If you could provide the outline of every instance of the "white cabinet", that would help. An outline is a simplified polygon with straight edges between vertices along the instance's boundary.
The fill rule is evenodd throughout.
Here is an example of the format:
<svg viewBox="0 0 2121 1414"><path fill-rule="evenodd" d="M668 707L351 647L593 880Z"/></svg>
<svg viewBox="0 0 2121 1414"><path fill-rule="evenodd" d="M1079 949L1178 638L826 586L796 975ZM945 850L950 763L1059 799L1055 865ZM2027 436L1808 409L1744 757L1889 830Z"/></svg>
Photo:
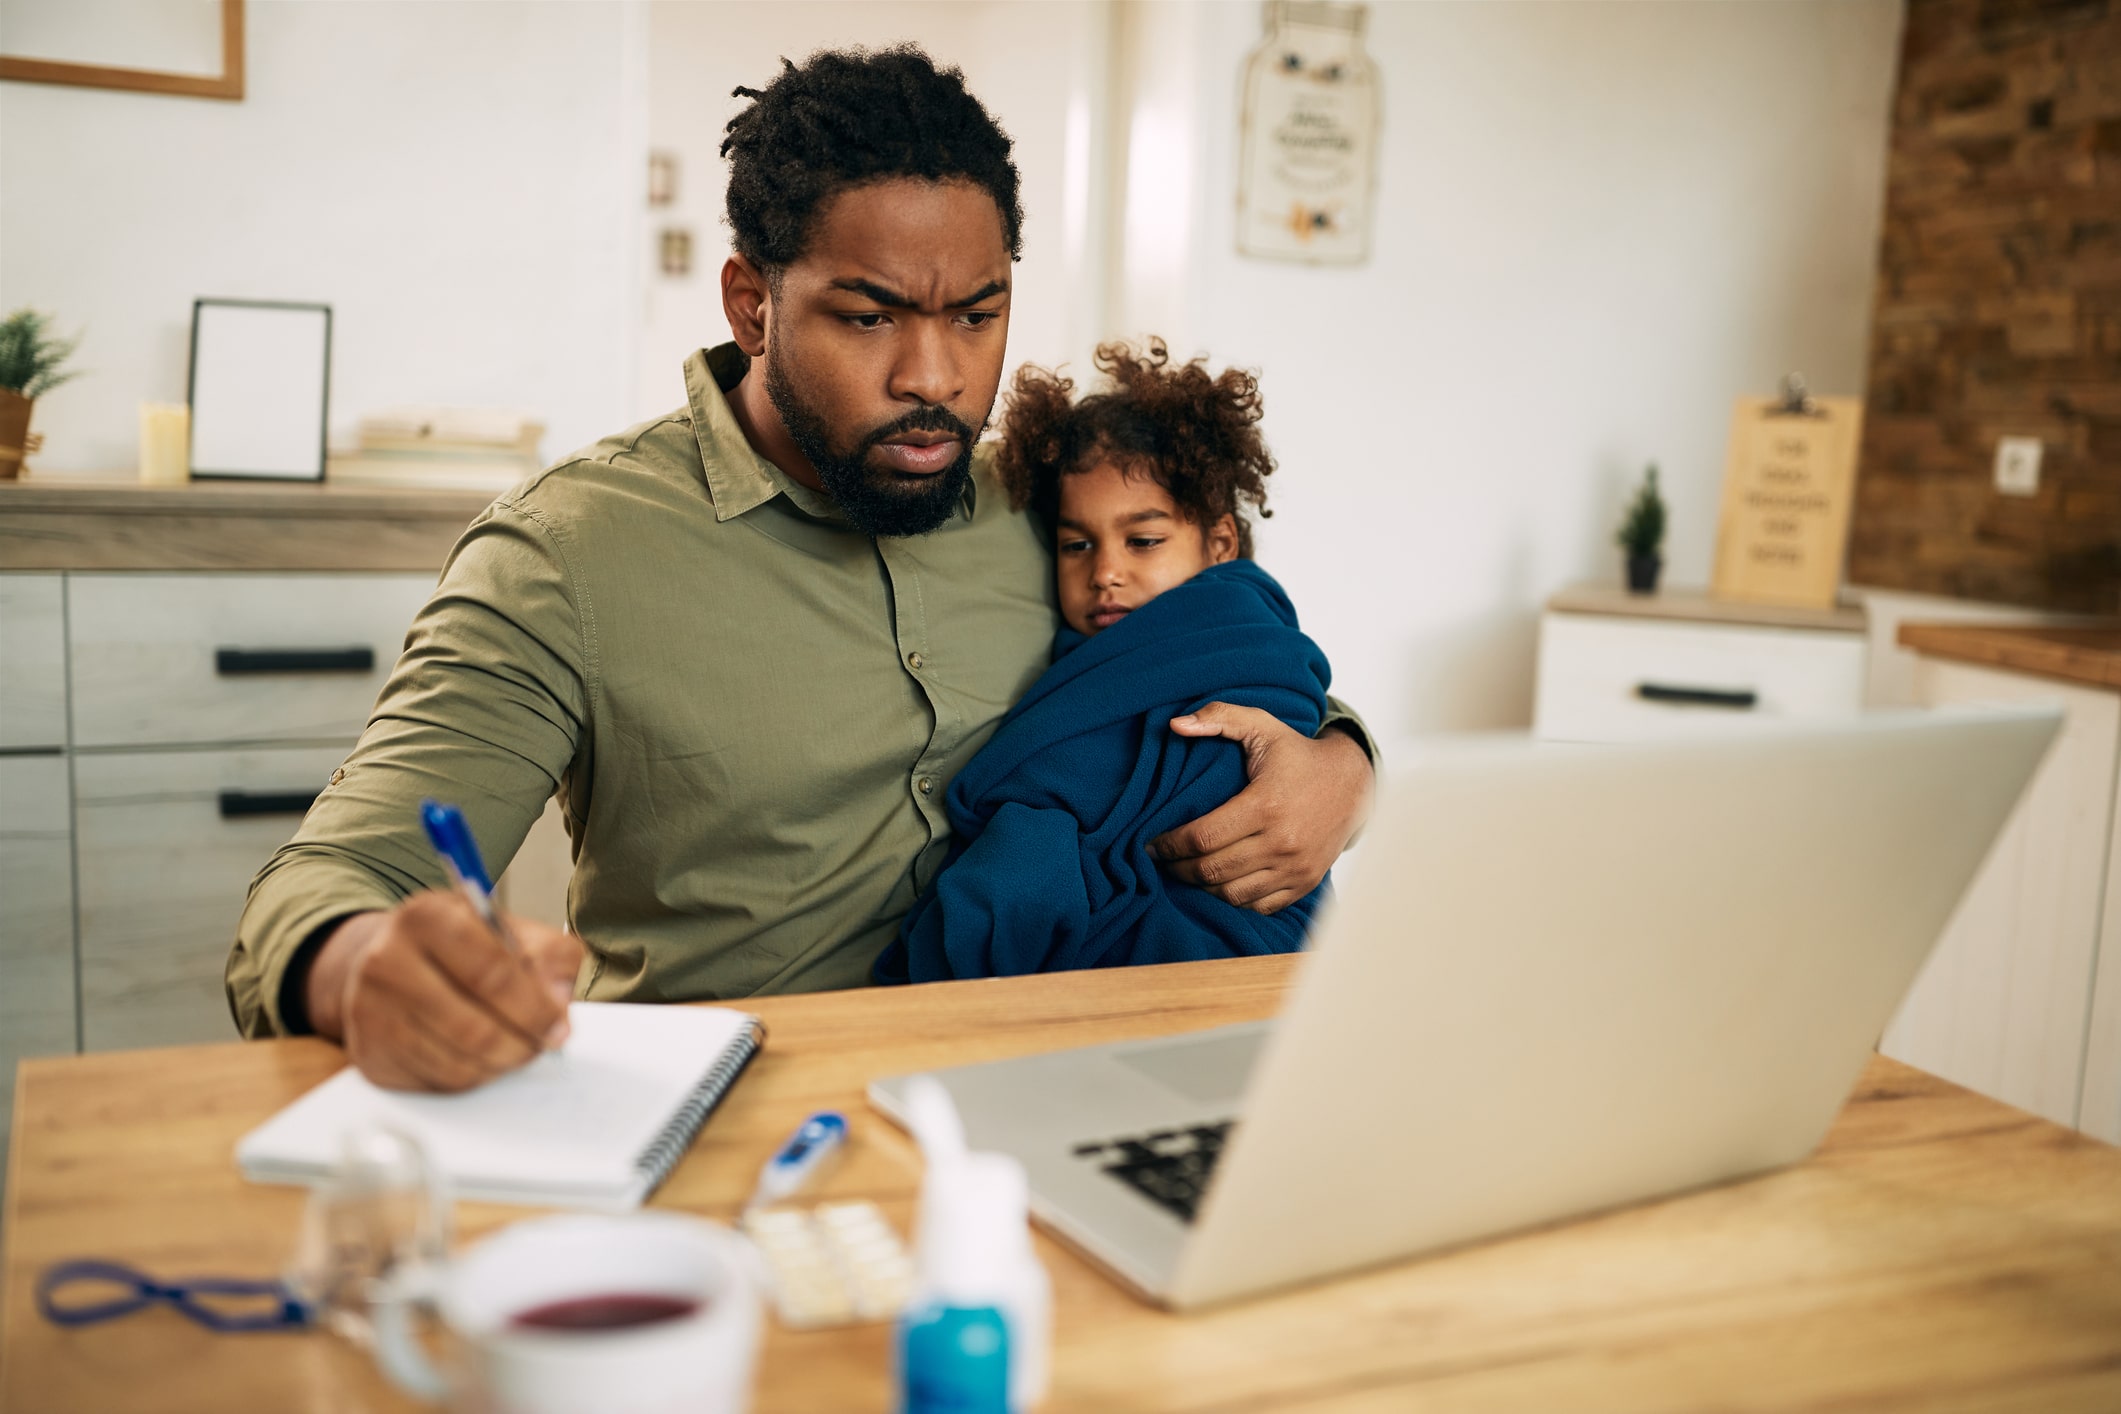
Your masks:
<svg viewBox="0 0 2121 1414"><path fill-rule="evenodd" d="M55 574L0 574L0 752L61 749L66 741L65 635L62 576Z"/></svg>
<svg viewBox="0 0 2121 1414"><path fill-rule="evenodd" d="M71 1052L77 1045L73 915L73 868L68 777L64 655L64 582L59 574L0 574L0 1176L4 1176L16 1060L25 1056Z"/></svg>
<svg viewBox="0 0 2121 1414"><path fill-rule="evenodd" d="M349 747L333 746L80 754L75 764L75 824L80 874L79 947L83 1047L89 1051L234 1039L222 978L229 947L251 877L292 832Z"/></svg>
<svg viewBox="0 0 2121 1414"><path fill-rule="evenodd" d="M1851 717L1862 711L1866 649L1860 610L1790 611L1721 604L1698 594L1672 592L1640 597L1585 587L1554 596L1542 618L1534 730L1544 740L1619 743L1696 735L1754 721Z"/></svg>
<svg viewBox="0 0 2121 1414"><path fill-rule="evenodd" d="M0 573L0 1139L21 1056L234 1038L221 980L250 877L291 834L360 731L434 577L424 573L60 573Z"/></svg>
<svg viewBox="0 0 2121 1414"><path fill-rule="evenodd" d="M77 1046L72 864L66 759L54 752L34 755L0 755L0 1183L4 1178L16 1060L27 1056L71 1053Z"/></svg>
<svg viewBox="0 0 2121 1414"><path fill-rule="evenodd" d="M433 589L433 579L415 574L75 574L68 576L71 702L76 749L276 741L354 740L402 648L408 625Z"/></svg>
<svg viewBox="0 0 2121 1414"><path fill-rule="evenodd" d="M431 574L397 572L0 573L0 1084L10 1096L16 1055L233 1039L222 974L251 876L290 835L360 733L401 650L408 625L434 588ZM500 882L504 906L557 925L563 921L571 852L553 805Z"/></svg>
<svg viewBox="0 0 2121 1414"><path fill-rule="evenodd" d="M81 1045L92 1050L233 1039L221 977L251 876L292 833L365 724L417 610L434 588L432 575L402 573L120 573L65 575L67 701L71 724L72 816Z"/></svg>
<svg viewBox="0 0 2121 1414"><path fill-rule="evenodd" d="M18 1057L42 1052L234 1038L221 980L250 877L299 824L301 809L356 740L451 547L489 499L481 493L230 482L174 487L36 479L0 482L0 1143ZM567 869L565 843L542 825L543 890L520 890L557 908Z"/></svg>
<svg viewBox="0 0 2121 1414"><path fill-rule="evenodd" d="M1916 670L1917 699L1927 705L2006 703L2059 705L2066 713L2062 730L1881 1043L1883 1053L2113 1143L2121 1141L2121 835L2115 828L2116 794L2121 788L2121 691L1925 655Z"/></svg>

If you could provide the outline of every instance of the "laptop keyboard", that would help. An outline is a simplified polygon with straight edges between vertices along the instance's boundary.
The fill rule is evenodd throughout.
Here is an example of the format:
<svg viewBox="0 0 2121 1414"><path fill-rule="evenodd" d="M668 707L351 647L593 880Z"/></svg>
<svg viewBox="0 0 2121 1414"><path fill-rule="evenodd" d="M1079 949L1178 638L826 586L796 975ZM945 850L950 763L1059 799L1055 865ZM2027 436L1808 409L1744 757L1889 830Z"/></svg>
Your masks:
<svg viewBox="0 0 2121 1414"><path fill-rule="evenodd" d="M1078 1145L1072 1151L1076 1157L1095 1161L1104 1172L1129 1185L1188 1224L1192 1222L1234 1121L1159 1131Z"/></svg>

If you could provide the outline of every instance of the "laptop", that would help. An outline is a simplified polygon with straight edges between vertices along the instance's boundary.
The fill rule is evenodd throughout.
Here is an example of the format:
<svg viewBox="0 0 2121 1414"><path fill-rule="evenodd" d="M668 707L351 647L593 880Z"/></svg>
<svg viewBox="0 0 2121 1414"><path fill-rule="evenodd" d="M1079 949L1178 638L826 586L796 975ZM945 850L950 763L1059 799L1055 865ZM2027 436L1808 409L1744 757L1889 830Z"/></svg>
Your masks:
<svg viewBox="0 0 2121 1414"><path fill-rule="evenodd" d="M1177 1310L1195 1308L1789 1165L1818 1146L2060 724L2053 709L1879 714L1834 725L1787 725L1680 743L1595 747L1512 743L1430 754L1398 770L1381 794L1354 869L1320 919L1285 1006L1276 1020L942 1070L973 1148L1011 1153L1026 1165L1038 1220L1142 1297ZM905 1079L873 1083L871 1102L902 1123Z"/></svg>

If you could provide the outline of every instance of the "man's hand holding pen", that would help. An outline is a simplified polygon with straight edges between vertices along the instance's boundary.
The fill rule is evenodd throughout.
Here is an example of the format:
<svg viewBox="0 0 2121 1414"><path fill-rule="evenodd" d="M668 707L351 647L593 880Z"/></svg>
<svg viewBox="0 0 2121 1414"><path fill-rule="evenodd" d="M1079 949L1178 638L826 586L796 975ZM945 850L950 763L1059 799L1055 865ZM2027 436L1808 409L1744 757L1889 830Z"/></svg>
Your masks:
<svg viewBox="0 0 2121 1414"><path fill-rule="evenodd" d="M512 950L457 892L429 891L412 896L393 910L356 915L339 926L322 947L305 983L310 1026L319 1034L342 1042L355 1064L372 1082L388 1088L442 1091L466 1090L514 1069L565 1039L568 1003L582 954L579 938L512 914L502 921L520 951Z"/></svg>
<svg viewBox="0 0 2121 1414"><path fill-rule="evenodd" d="M491 880L467 821L457 808L429 799L421 808L422 825L454 885L454 892L420 892L389 911L356 915L337 927L319 951L304 985L309 1019L317 1033L339 1041L370 1082L389 1088L455 1092L475 1087L560 1046L568 1031L567 1009L582 954L579 938L527 919L499 914Z"/></svg>

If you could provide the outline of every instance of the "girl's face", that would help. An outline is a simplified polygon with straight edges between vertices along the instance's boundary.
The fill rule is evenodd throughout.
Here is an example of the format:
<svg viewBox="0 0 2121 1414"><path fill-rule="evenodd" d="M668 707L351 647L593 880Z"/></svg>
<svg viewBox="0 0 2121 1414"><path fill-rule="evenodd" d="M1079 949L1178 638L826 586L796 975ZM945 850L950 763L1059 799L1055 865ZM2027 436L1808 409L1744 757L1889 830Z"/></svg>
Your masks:
<svg viewBox="0 0 2121 1414"><path fill-rule="evenodd" d="M1238 543L1234 518L1227 515L1207 528L1187 519L1169 493L1149 475L1130 476L1108 461L1061 477L1057 534L1058 596L1063 617L1076 631L1092 636L1145 603L1211 565L1234 559Z"/></svg>

